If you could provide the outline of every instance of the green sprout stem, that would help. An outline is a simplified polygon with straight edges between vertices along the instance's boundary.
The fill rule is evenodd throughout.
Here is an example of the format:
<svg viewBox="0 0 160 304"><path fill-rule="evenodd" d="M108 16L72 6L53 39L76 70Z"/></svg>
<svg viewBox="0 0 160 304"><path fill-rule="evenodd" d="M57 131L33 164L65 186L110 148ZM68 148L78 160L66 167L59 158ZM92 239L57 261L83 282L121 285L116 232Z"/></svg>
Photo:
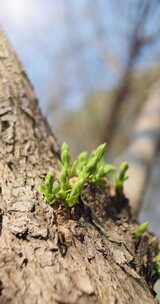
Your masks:
<svg viewBox="0 0 160 304"><path fill-rule="evenodd" d="M127 171L129 167L128 162L123 162L120 166L119 173L115 178L116 183L115 186L116 193L118 196L123 194L124 188L124 183L128 178L128 176L126 176L126 171Z"/></svg>

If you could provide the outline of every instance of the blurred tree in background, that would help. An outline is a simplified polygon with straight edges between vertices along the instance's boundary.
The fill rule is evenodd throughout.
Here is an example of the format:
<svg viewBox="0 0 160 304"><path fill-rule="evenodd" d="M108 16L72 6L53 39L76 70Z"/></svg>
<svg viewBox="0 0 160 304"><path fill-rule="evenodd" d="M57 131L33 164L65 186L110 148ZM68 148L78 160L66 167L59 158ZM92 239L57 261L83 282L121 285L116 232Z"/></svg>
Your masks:
<svg viewBox="0 0 160 304"><path fill-rule="evenodd" d="M72 42L70 46L74 55L73 60L77 59L76 64L82 72L75 74L75 77L84 82L83 93L87 96L76 111L65 111L63 123L60 120L60 133L66 137L67 135L73 144L73 150L82 148L95 146L99 142L105 141L111 144L119 142L113 139L117 132L115 127L120 125L117 136L119 137L122 129L124 134L122 140L124 143L128 133L127 128L132 128L135 117L138 113L146 99L149 90L159 76L160 71L158 66L159 50L158 40L160 32L159 19L158 21L160 11L159 2L155 1L120 1L114 0L110 5L106 3L106 11L102 10L102 5L103 1L85 2L89 4L85 7L88 14L88 20L94 24L94 32L92 41L81 42L81 37L77 36ZM93 49L97 52L97 56L99 60L98 64L103 63L104 70L100 77L98 74L99 70L94 63L88 74L83 59L83 54L87 53L89 47L91 57ZM83 136L81 127L79 133L76 127L77 117L82 121L82 128L92 131L88 133L88 138L83 139L77 138L78 133ZM112 149L112 154L114 158L124 148L124 144L116 144L116 149ZM97 84L101 79L101 84L104 79L107 88L99 89ZM91 75L93 67L95 68L94 75L95 76L93 85L91 87ZM63 79L63 71L68 63L64 60L63 69L59 68ZM72 140L74 136L73 130L74 128L77 140ZM68 132L66 125L71 127L72 132ZM79 43L77 50L73 47L77 44L76 39ZM108 18L112 24L112 28L107 22ZM129 124L126 129L126 122L127 118ZM80 58L76 55L78 50ZM74 31L74 23L71 30ZM77 141L78 139L79 144L77 148ZM60 89L64 86L58 86ZM108 84L107 81L106 74L108 78ZM97 85L97 90L94 89ZM63 85L67 83L64 81Z"/></svg>

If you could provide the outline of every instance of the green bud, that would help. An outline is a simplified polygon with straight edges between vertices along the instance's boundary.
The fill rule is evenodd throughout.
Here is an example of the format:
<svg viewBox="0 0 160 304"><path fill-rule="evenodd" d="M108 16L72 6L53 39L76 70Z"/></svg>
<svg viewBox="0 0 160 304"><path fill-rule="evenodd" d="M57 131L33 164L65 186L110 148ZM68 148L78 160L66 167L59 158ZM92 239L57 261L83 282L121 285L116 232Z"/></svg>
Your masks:
<svg viewBox="0 0 160 304"><path fill-rule="evenodd" d="M117 195L121 195L123 193L123 189L124 183L128 178L129 177L125 175L127 170L128 170L129 167L128 162L123 162L120 166L120 171L118 176L116 176L116 191Z"/></svg>
<svg viewBox="0 0 160 304"><path fill-rule="evenodd" d="M81 163L86 163L88 158L88 153L86 152L81 152L78 157L78 161Z"/></svg>
<svg viewBox="0 0 160 304"><path fill-rule="evenodd" d="M104 185L106 182L107 181L103 178L105 177L104 166L100 165L102 166L97 168L99 169L96 170L96 173L95 173L91 176L90 177L93 183L97 184L98 185Z"/></svg>
<svg viewBox="0 0 160 304"><path fill-rule="evenodd" d="M128 179L127 175L126 177L125 174L129 167L128 162L122 162L120 166L120 169L119 178L124 181Z"/></svg>
<svg viewBox="0 0 160 304"><path fill-rule="evenodd" d="M67 189L69 186L69 180L68 169L65 167L63 167L61 171L60 178L60 182L61 186L63 189Z"/></svg>
<svg viewBox="0 0 160 304"><path fill-rule="evenodd" d="M55 185L57 186L53 186L52 190L52 194L55 195L60 191L60 185Z"/></svg>
<svg viewBox="0 0 160 304"><path fill-rule="evenodd" d="M112 174L113 176L114 172L115 174L116 168L112 165L106 164L108 165L105 165L104 169L105 175Z"/></svg>
<svg viewBox="0 0 160 304"><path fill-rule="evenodd" d="M156 258L157 262L160 262L160 255L157 255Z"/></svg>
<svg viewBox="0 0 160 304"><path fill-rule="evenodd" d="M44 185L40 185L38 188L39 192L40 192L44 194L48 192L47 189L48 188Z"/></svg>
<svg viewBox="0 0 160 304"><path fill-rule="evenodd" d="M61 198L62 200L66 200L67 196L67 192L64 190L62 189L61 188L57 194L58 198Z"/></svg>
<svg viewBox="0 0 160 304"><path fill-rule="evenodd" d="M82 190L84 184L86 180L82 178L78 180L76 184L73 185L71 192L68 196L67 199L68 205L71 207L75 204Z"/></svg>
<svg viewBox="0 0 160 304"><path fill-rule="evenodd" d="M76 171L79 176L83 175L82 174L82 172L84 168L86 165L88 159L88 155L87 152L81 152L79 156L78 155L78 159L76 163Z"/></svg>
<svg viewBox="0 0 160 304"><path fill-rule="evenodd" d="M96 178L100 178L105 176L105 173L104 166L102 166L97 169Z"/></svg>
<svg viewBox="0 0 160 304"><path fill-rule="evenodd" d="M71 178L75 175L75 171L77 163L77 161L74 161L72 165L71 166L68 171L69 171L69 178Z"/></svg>
<svg viewBox="0 0 160 304"><path fill-rule="evenodd" d="M106 144L103 144L99 146L95 151L95 152L92 157L90 157L88 162L84 170L85 170L85 173L89 176L95 169L96 171L96 167L98 163L102 158L105 152L106 146Z"/></svg>
<svg viewBox="0 0 160 304"><path fill-rule="evenodd" d="M64 142L61 148L61 160L62 164L67 166L68 167L70 166L71 158L68 145L65 143Z"/></svg>
<svg viewBox="0 0 160 304"><path fill-rule="evenodd" d="M99 161L101 159L105 152L106 148L106 143L99 145L97 149L95 151L95 156L96 154L98 158L99 156Z"/></svg>
<svg viewBox="0 0 160 304"><path fill-rule="evenodd" d="M53 204L54 200L54 195L51 193L47 193L45 196L45 198L48 204Z"/></svg>
<svg viewBox="0 0 160 304"><path fill-rule="evenodd" d="M109 174L114 174L115 172L115 167L111 165L109 165L101 164L101 166L97 168L97 170L96 177L99 178L104 177Z"/></svg>
<svg viewBox="0 0 160 304"><path fill-rule="evenodd" d="M47 187L48 192L52 192L52 188L54 180L55 175L54 174L53 172L49 171L47 174L46 178L45 179L45 184Z"/></svg>
<svg viewBox="0 0 160 304"><path fill-rule="evenodd" d="M91 158L86 166L85 171L91 173L91 172L93 169L94 168L95 168L97 161L97 159L95 155L93 158Z"/></svg>
<svg viewBox="0 0 160 304"><path fill-rule="evenodd" d="M140 237L147 229L149 225L149 222L147 221L143 223L135 230L135 232L134 233L136 237Z"/></svg>

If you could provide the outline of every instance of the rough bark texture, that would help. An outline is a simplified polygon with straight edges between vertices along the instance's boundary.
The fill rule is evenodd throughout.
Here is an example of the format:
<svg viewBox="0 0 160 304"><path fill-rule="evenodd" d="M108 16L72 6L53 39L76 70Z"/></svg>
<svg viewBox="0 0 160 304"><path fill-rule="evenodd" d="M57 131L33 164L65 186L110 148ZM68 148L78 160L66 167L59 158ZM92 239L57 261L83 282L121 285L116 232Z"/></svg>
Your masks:
<svg viewBox="0 0 160 304"><path fill-rule="evenodd" d="M42 183L45 174L50 168L57 171L58 146L46 122L39 111L36 99L22 67L17 60L4 35L0 32L0 125L1 129L0 138L0 201L1 212L0 221L1 225L0 246L0 303L28 304L76 304L95 303L114 304L143 303L150 304L155 303L152 293L152 284L156 278L153 258L156 253L157 238L146 232L141 239L136 240L133 235L135 225L132 221L128 202L124 197L118 200L110 196L109 189L94 189L91 185L87 185L81 197L81 201L72 213L72 219L68 220L59 215L57 226L54 220L52 208L46 205L37 190L38 185Z"/></svg>

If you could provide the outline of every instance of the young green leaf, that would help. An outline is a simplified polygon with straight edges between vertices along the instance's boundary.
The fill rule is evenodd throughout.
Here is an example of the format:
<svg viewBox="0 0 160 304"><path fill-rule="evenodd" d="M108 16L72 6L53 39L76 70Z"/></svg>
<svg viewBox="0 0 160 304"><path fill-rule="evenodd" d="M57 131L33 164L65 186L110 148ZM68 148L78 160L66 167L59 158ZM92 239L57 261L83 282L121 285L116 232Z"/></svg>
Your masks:
<svg viewBox="0 0 160 304"><path fill-rule="evenodd" d="M145 222L138 226L134 233L136 237L141 237L142 234L148 229L149 223L147 220L146 222Z"/></svg>
<svg viewBox="0 0 160 304"><path fill-rule="evenodd" d="M42 184L42 186L41 184L38 188L39 192L43 193L44 194L48 192L47 189L47 187L46 186Z"/></svg>
<svg viewBox="0 0 160 304"><path fill-rule="evenodd" d="M110 174L114 175L116 171L116 169L113 165L107 164L106 166L105 164L104 171L106 176Z"/></svg>
<svg viewBox="0 0 160 304"><path fill-rule="evenodd" d="M54 173L50 171L49 171L45 179L45 183L39 186L38 190L44 194L46 202L51 203L52 199L53 201L54 196L52 192L53 188L54 179L55 177L54 178Z"/></svg>
<svg viewBox="0 0 160 304"><path fill-rule="evenodd" d="M62 164L68 168L69 168L71 161L71 156L70 154L68 145L65 143L64 142L61 148L61 160Z"/></svg>
<svg viewBox="0 0 160 304"><path fill-rule="evenodd" d="M82 171L86 165L88 160L88 153L86 152L81 152L78 157L78 160L76 162L76 171L78 175L81 175Z"/></svg>
<svg viewBox="0 0 160 304"><path fill-rule="evenodd" d="M55 177L54 172L49 171L47 174L46 178L45 179L45 184L48 190L48 192L51 192L52 190L52 188L54 180Z"/></svg>
<svg viewBox="0 0 160 304"><path fill-rule="evenodd" d="M96 169L98 163L102 158L105 152L106 148L106 144L102 144L95 150L94 154L92 154L91 158L90 156L88 162L85 167L83 171L82 176L84 176L88 178L91 174L93 174Z"/></svg>
<svg viewBox="0 0 160 304"><path fill-rule="evenodd" d="M123 193L124 183L128 178L128 176L126 176L126 171L127 171L129 167L128 162L123 162L120 166L119 172L119 176L118 174L115 179L116 183L115 187L116 191L117 196L118 195L122 195Z"/></svg>
<svg viewBox="0 0 160 304"><path fill-rule="evenodd" d="M80 178L73 186L73 187L70 193L67 198L68 206L71 207L76 204L76 203L81 192L85 182L86 181L85 178Z"/></svg>

